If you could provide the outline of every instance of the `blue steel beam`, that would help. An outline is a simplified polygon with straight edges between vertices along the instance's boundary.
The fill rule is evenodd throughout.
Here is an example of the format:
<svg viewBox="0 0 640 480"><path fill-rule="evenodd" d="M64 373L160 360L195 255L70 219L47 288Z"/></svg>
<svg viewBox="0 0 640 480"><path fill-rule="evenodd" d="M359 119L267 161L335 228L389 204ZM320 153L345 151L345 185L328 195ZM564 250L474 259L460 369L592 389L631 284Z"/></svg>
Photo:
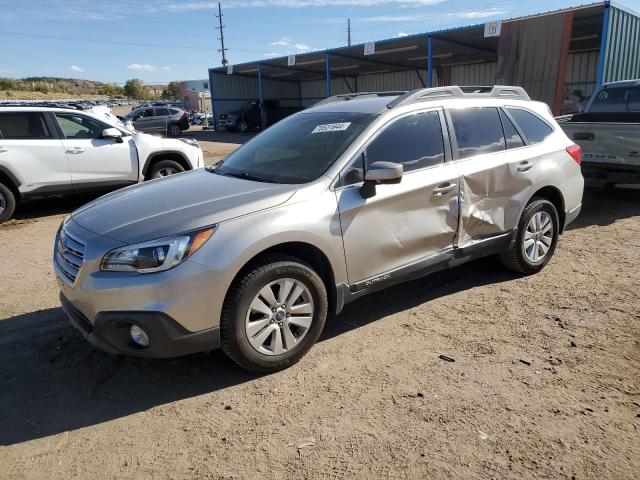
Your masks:
<svg viewBox="0 0 640 480"><path fill-rule="evenodd" d="M605 7L603 19L602 33L600 49L597 69L596 80L596 88L602 85L603 81L604 69L606 53L609 22L610 6L609 2L606 2Z"/></svg>

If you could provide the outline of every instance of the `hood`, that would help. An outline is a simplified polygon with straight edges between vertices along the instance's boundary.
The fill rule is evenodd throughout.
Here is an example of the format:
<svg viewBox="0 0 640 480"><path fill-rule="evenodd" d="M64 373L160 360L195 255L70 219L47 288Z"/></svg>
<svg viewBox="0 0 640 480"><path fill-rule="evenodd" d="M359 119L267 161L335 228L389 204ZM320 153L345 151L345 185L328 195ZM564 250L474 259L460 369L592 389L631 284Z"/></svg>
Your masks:
<svg viewBox="0 0 640 480"><path fill-rule="evenodd" d="M221 176L202 169L155 180L123 189L104 196L73 212L72 217L79 225L93 232L126 244L142 242L214 224L282 204L290 198L297 189L297 185L271 184Z"/></svg>

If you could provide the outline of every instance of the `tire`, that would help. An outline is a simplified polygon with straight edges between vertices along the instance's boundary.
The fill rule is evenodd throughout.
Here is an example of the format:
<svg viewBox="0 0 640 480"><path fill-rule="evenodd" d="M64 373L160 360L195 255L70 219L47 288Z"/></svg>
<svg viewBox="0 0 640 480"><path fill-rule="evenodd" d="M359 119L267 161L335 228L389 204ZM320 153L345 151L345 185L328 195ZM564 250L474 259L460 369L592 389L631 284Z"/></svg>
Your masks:
<svg viewBox="0 0 640 480"><path fill-rule="evenodd" d="M182 130L181 126L177 123L170 123L167 128L167 132L168 136L174 137L179 137L182 132Z"/></svg>
<svg viewBox="0 0 640 480"><path fill-rule="evenodd" d="M255 372L274 372L288 367L299 361L315 343L323 330L327 315L328 307L327 293L323 281L313 269L296 258L284 256L267 257L235 282L232 286L223 306L221 318L221 346L226 355L243 368ZM282 299L281 295L295 296L299 285L304 290L295 298ZM271 302L261 295L268 289L273 294ZM290 305L285 305L285 309L280 308L277 301L290 301ZM285 282L293 283L288 291ZM260 307L260 311L253 308L254 304ZM303 319L307 328L297 326L303 324ZM276 337L280 337L280 349ZM274 313L273 306L279 307ZM268 304L272 305L270 313Z"/></svg>
<svg viewBox="0 0 640 480"><path fill-rule="evenodd" d="M500 255L500 260L506 268L529 275L536 273L543 269L553 256L559 236L559 217L556 208L550 201L539 198L533 198L526 206L521 216L516 237L511 243L506 251ZM543 228L537 228L532 223L535 216L544 224ZM546 228L547 218L550 222L552 230L550 235L542 233ZM530 246L525 250L525 236ZM537 253L538 259L534 258ZM546 252L543 251L546 246Z"/></svg>
<svg viewBox="0 0 640 480"><path fill-rule="evenodd" d="M0 224L10 219L15 211L16 205L16 200L13 192L8 187L1 183L0 184Z"/></svg>
<svg viewBox="0 0 640 480"><path fill-rule="evenodd" d="M250 129L249 123L247 121L243 120L238 124L238 130L241 134L245 135L249 133Z"/></svg>
<svg viewBox="0 0 640 480"><path fill-rule="evenodd" d="M153 179L160 178L183 172L185 171L184 167L177 162L172 160L160 160L154 164L151 168L147 177L147 179Z"/></svg>

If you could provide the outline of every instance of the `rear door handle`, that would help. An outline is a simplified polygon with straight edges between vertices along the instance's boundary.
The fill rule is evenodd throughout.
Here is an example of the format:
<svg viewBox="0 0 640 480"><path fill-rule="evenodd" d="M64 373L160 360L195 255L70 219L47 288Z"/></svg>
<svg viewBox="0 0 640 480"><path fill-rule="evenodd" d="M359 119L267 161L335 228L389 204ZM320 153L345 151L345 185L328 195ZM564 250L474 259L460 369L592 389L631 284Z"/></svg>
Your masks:
<svg viewBox="0 0 640 480"><path fill-rule="evenodd" d="M453 191L457 186L456 184L446 183L444 183L433 190L433 195L438 196L443 196Z"/></svg>
<svg viewBox="0 0 640 480"><path fill-rule="evenodd" d="M518 165L517 170L521 172L526 172L530 170L533 166L533 164L532 164L527 161L523 161Z"/></svg>
<svg viewBox="0 0 640 480"><path fill-rule="evenodd" d="M5 147L0 146L0 153L4 153L8 151L9 149Z"/></svg>
<svg viewBox="0 0 640 480"><path fill-rule="evenodd" d="M69 147L66 149L66 153L73 154L82 153L86 150L84 148L80 147Z"/></svg>
<svg viewBox="0 0 640 480"><path fill-rule="evenodd" d="M574 140L591 141L595 140L595 134L591 132L575 132L573 138Z"/></svg>

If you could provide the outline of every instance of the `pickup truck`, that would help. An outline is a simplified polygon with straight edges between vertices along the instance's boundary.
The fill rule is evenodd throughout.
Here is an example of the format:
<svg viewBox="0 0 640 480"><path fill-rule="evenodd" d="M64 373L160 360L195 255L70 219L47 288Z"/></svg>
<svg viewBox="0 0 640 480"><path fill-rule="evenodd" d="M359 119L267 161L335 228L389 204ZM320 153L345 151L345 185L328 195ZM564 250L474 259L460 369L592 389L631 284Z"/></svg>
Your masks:
<svg viewBox="0 0 640 480"><path fill-rule="evenodd" d="M236 131L243 133L247 133L261 130L261 125L260 104L259 99L247 102L237 110L219 115L218 126L221 130ZM302 107L283 107L278 100L265 100L264 104L266 125L268 126L273 124L292 114L302 110Z"/></svg>
<svg viewBox="0 0 640 480"><path fill-rule="evenodd" d="M593 187L609 187L618 184L640 184L640 79L604 84L593 94L586 107L584 112L560 117L556 119L561 127L569 137L582 148L582 171L586 184Z"/></svg>

